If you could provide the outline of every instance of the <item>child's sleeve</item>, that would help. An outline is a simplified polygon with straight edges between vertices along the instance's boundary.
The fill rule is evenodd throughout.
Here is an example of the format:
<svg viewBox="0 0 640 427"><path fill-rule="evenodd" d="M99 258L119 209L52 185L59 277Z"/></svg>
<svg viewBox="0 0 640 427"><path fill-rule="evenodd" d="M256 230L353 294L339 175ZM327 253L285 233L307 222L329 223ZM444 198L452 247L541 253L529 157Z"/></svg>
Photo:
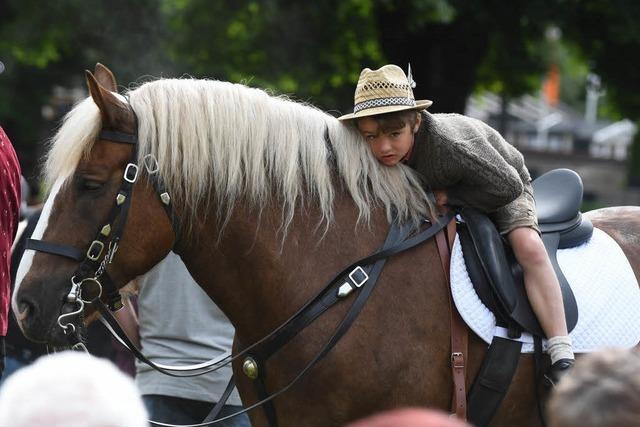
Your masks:
<svg viewBox="0 0 640 427"><path fill-rule="evenodd" d="M461 169L460 180L448 190L449 203L453 206L471 206L485 212L492 212L501 207L506 205L514 200L522 194L524 187L522 180L517 170L511 165L504 158L485 138L479 138L458 143L452 145L452 158L455 162L453 166Z"/></svg>

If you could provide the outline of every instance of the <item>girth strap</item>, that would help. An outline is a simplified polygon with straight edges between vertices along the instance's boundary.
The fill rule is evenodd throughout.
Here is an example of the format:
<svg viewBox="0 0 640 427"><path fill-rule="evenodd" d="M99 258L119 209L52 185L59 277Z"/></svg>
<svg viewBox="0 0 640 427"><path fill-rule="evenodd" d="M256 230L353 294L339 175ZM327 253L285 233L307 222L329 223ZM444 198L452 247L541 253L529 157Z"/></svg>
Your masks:
<svg viewBox="0 0 640 427"><path fill-rule="evenodd" d="M522 342L494 336L475 381L469 393L468 406L468 419L474 425L481 427L488 425L506 394L514 376L519 360Z"/></svg>

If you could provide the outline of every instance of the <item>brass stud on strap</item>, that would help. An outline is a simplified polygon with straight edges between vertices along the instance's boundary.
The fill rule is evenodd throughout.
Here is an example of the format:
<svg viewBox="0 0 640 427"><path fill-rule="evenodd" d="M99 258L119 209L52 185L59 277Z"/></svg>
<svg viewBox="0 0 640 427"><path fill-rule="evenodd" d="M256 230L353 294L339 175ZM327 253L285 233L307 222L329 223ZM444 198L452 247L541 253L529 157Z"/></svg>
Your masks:
<svg viewBox="0 0 640 427"><path fill-rule="evenodd" d="M160 195L160 196L162 203L168 206L169 205L171 200L170 195L166 192L165 192Z"/></svg>
<svg viewBox="0 0 640 427"><path fill-rule="evenodd" d="M246 357L244 361L242 367L242 369L245 375L249 378L253 380L255 380L258 376L259 372L258 371L258 366L254 359L250 357Z"/></svg>
<svg viewBox="0 0 640 427"><path fill-rule="evenodd" d="M126 197L124 194L120 193L119 193L116 198L116 203L118 206L124 203L126 199Z"/></svg>
<svg viewBox="0 0 640 427"><path fill-rule="evenodd" d="M350 294L353 290L353 288L350 284L345 282L345 283L341 285L338 289L338 291L337 296L341 298L345 297Z"/></svg>
<svg viewBox="0 0 640 427"><path fill-rule="evenodd" d="M111 227L109 223L102 228L100 232L103 236L108 237L111 231Z"/></svg>

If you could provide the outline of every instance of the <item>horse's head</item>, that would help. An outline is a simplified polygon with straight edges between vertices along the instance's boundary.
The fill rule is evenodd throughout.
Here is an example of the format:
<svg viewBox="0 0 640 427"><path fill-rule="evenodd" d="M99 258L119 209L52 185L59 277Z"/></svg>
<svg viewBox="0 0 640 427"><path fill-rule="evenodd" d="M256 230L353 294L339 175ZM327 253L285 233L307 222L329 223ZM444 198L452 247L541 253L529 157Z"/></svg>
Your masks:
<svg viewBox="0 0 640 427"><path fill-rule="evenodd" d="M137 119L127 100L118 94L114 75L105 67L98 63L94 74L86 71L86 79L91 97L69 114L53 143L48 159L61 164L68 163L53 180L52 188L32 237L40 241L26 250L19 267L12 304L17 320L24 333L32 339L58 345L67 344L63 329L58 323L59 315L77 311L84 305L70 293L73 284L80 284L82 299L91 299L107 279L117 288L151 268L169 252L174 242L172 223L166 212L153 179L154 158L149 159L138 169L137 146ZM97 271L106 267L106 272L93 281ZM81 316L70 320L80 327ZM102 299L107 298L107 290L102 289Z"/></svg>

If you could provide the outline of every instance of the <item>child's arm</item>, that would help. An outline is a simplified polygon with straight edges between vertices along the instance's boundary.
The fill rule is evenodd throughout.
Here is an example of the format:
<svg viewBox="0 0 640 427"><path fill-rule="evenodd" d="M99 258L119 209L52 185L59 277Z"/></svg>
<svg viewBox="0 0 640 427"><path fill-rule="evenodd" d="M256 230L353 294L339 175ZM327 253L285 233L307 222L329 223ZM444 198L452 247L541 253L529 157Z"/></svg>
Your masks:
<svg viewBox="0 0 640 427"><path fill-rule="evenodd" d="M513 201L523 192L524 186L518 171L506 161L502 155L492 146L480 137L478 140L466 141L459 144L453 144L454 157L462 171L462 176L459 182L448 191L449 203L454 206L471 206L486 212L491 212Z"/></svg>

